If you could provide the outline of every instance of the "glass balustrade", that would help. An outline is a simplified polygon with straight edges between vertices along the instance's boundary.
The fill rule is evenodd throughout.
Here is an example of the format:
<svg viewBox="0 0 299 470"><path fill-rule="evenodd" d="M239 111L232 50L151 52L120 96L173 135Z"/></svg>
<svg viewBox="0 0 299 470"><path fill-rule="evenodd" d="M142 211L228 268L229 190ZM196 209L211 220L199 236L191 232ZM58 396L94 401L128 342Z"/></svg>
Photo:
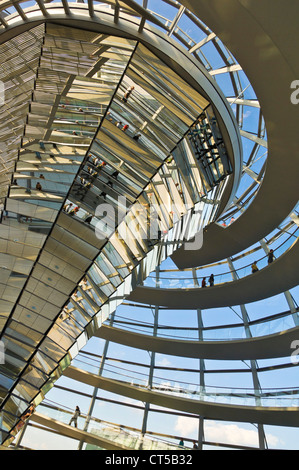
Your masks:
<svg viewBox="0 0 299 470"><path fill-rule="evenodd" d="M195 268L195 278L193 275L193 271L189 270L179 271L165 271L161 270L158 279L154 274L150 274L144 282L144 287L152 287L164 289L182 289L197 288L201 286L204 277L208 287L209 285L209 275L203 276L199 275L201 268ZM248 276L252 274L252 267L253 261L251 263L235 270L214 275L214 285L219 285L231 282ZM290 249L297 240L299 232L298 225L294 224L291 230L288 230L286 239L280 244L276 243L276 246L273 246L275 256L274 260L276 260ZM266 268L268 265L268 259L267 255L260 257L256 254L257 265L259 270ZM280 238L285 238L285 234L283 231ZM243 259L247 259L245 255ZM210 267L210 271L214 270Z"/></svg>
<svg viewBox="0 0 299 470"><path fill-rule="evenodd" d="M89 423L87 432L95 435L101 438L131 449L138 450L173 450L182 449L182 447L168 441L153 437L147 434L143 435L139 432L120 425L110 423L91 417L88 418ZM65 409L42 404L37 407L36 412L65 424L69 424L73 413ZM81 430L85 429L87 416L82 414L78 417L77 428ZM86 450L94 449L95 446L88 444L86 446Z"/></svg>
<svg viewBox="0 0 299 470"><path fill-rule="evenodd" d="M293 312L286 313L277 315L273 317L264 318L259 321L249 323L251 334L253 338L275 334L295 327L294 316ZM220 327L206 327L201 329L201 341L232 341L246 338L244 325L232 325ZM173 327L165 325L159 325L156 329L156 336L159 338L195 341L199 341L198 328L186 327ZM121 315L115 315L114 324L115 328L119 328L126 331L152 336L154 328L154 324L146 323L141 321L135 322L133 318L125 317Z"/></svg>
<svg viewBox="0 0 299 470"><path fill-rule="evenodd" d="M288 407L295 407L299 406L299 388L265 388L262 390L257 390L250 388L246 388L211 386L206 385L202 386L197 384L162 378L155 376L151 385L148 384L148 376L139 372L129 371L123 368L118 367L105 364L101 377L109 379L130 386L138 387L142 390L149 390L178 397L215 403L224 404L230 404L238 406ZM75 359L73 363L74 367L84 367L84 370L96 374L98 370L98 366L81 361L80 359Z"/></svg>

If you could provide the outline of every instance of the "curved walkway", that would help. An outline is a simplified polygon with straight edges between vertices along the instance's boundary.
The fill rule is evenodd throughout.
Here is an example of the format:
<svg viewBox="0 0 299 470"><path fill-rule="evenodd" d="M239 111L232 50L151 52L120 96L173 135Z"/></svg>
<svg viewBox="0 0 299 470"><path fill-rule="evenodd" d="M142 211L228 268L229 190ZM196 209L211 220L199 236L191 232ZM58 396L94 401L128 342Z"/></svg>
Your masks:
<svg viewBox="0 0 299 470"><path fill-rule="evenodd" d="M137 287L126 299L145 304L156 305L177 309L206 309L244 304L270 297L278 294L294 287L298 284L299 246L299 240L294 245L270 265L253 274L237 280L207 288L169 289L145 287Z"/></svg>
<svg viewBox="0 0 299 470"><path fill-rule="evenodd" d="M30 420L59 432L59 434L79 441L83 441L89 444L95 445L103 448L107 450L118 450L116 451L125 450L132 450L132 449L117 443L88 432L79 429L63 423L47 416L45 416L36 412L31 416Z"/></svg>
<svg viewBox="0 0 299 470"><path fill-rule="evenodd" d="M189 413L197 414L208 419L224 420L242 422L259 423L271 425L290 426L299 427L299 407L288 408L278 407L271 407L263 408L259 406L242 406L211 403L198 400L189 400L185 398L179 397L139 388L128 384L105 378L92 374L70 366L65 370L64 375L75 380L92 386L137 400Z"/></svg>
<svg viewBox="0 0 299 470"><path fill-rule="evenodd" d="M246 338L238 340L218 341L198 341L169 339L162 337L155 337L148 335L137 333L108 326L103 325L97 331L96 336L103 339L124 345L135 348L170 355L194 358L232 360L269 359L276 357L290 357L294 349L290 349L293 341L297 341L299 337L299 327L295 327L279 333L253 338Z"/></svg>
<svg viewBox="0 0 299 470"><path fill-rule="evenodd" d="M295 128L298 121L298 107L291 102L291 83L299 77L298 45L299 37L297 19L299 15L299 6L296 2L286 8L282 0L277 0L274 5L271 0L266 0L262 3L228 0L224 9L221 1L213 0L209 2L201 0L182 0L181 4L188 4L188 8L200 17L223 42L234 55L242 67L253 87L260 103L266 126L268 145L268 155L267 166L263 182L253 202L243 214L231 225L224 229L216 224L211 224L204 234L202 250L188 251L181 249L172 255L172 259L180 269L208 264L230 256L247 248L271 232L292 211L298 200L299 161L297 156L299 145L299 135ZM281 19L282 14L289 30L282 32ZM248 41L249 36L252 40Z"/></svg>
<svg viewBox="0 0 299 470"><path fill-rule="evenodd" d="M101 447L107 450L142 450L161 451L159 450L180 451L191 448L179 445L180 436L176 436L159 434L148 431L141 433L139 429L131 426L126 426L109 422L92 416L80 413L80 417L77 421L77 425L74 429L73 425L68 424L73 413L63 407L50 405L41 405L30 417L28 421L34 421L54 430L60 431L60 434L78 440L81 444L86 435L88 435L84 442ZM169 440L174 438L176 443ZM91 450L86 447L85 450ZM191 442L193 440L187 439Z"/></svg>

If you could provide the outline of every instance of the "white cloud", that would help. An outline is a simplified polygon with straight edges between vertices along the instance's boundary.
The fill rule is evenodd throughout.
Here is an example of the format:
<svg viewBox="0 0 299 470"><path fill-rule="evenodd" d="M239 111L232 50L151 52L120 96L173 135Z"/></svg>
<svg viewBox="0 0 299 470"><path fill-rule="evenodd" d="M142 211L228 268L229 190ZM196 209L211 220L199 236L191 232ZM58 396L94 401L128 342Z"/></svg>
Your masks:
<svg viewBox="0 0 299 470"><path fill-rule="evenodd" d="M208 441L239 445L257 447L259 446L258 437L258 433L257 429L246 429L238 425L234 424L226 424L211 422L207 422L205 426L205 440ZM278 438L272 435L268 434L267 437L267 442L272 448L277 446L279 442Z"/></svg>
<svg viewBox="0 0 299 470"><path fill-rule="evenodd" d="M259 446L257 429L247 429L235 424L228 424L206 421L204 428L205 436L205 441L207 441L224 444L231 444L243 446L257 447ZM179 417L176 422L175 429L181 435L193 439L197 439L198 419L185 417ZM269 447L274 448L279 444L279 439L275 436L267 433L267 442Z"/></svg>
<svg viewBox="0 0 299 470"><path fill-rule="evenodd" d="M171 363L168 359L164 357L165 358L156 361L156 364L160 366L170 366L171 364Z"/></svg>
<svg viewBox="0 0 299 470"><path fill-rule="evenodd" d="M194 433L196 433L198 428L198 420L197 418L179 417L178 418L174 429L180 433L180 435L193 438L194 437Z"/></svg>
<svg viewBox="0 0 299 470"><path fill-rule="evenodd" d="M205 426L205 441L211 441L217 443L222 443L240 445L258 447L258 438L257 429L250 430L246 429L234 424L227 424L207 422Z"/></svg>

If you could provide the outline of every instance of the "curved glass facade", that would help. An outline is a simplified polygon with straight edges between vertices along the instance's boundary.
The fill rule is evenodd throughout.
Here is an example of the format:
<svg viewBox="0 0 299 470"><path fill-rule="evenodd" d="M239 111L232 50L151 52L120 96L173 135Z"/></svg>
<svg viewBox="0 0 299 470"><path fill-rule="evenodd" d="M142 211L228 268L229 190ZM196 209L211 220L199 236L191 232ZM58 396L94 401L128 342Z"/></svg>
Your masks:
<svg viewBox="0 0 299 470"><path fill-rule="evenodd" d="M213 449L298 449L298 298L296 267L299 217L297 204L289 205L278 223L271 227L259 212L260 199L271 200L262 190L273 176L273 133L269 144L262 104L264 97L257 86L261 104L242 66L222 41L196 14L196 1L187 10L183 2L143 0L116 2L5 2L0 19L1 55L9 64L0 77L5 85L5 103L0 107L2 220L1 227L1 343L4 349L0 375L2 445L13 449L148 450ZM210 261L196 265L197 253L204 253L209 236L216 249ZM244 239L251 241L245 248L235 235L244 222ZM243 216L256 213L249 228ZM10 38L13 28L23 26L24 31ZM254 236L254 219L259 225L261 235ZM15 76L19 81L21 94L15 93ZM80 415L76 418L74 411L79 405ZM194 259L187 253L189 242Z"/></svg>

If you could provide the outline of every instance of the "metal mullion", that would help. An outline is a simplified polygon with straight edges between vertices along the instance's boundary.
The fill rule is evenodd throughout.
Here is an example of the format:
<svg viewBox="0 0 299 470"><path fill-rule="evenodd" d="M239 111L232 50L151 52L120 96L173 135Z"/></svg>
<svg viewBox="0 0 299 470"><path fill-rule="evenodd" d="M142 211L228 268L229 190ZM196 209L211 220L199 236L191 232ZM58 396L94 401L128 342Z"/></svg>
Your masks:
<svg viewBox="0 0 299 470"><path fill-rule="evenodd" d="M23 10L19 4L19 2L13 0L12 3L15 8L17 11L17 12L24 22L28 21L27 20L27 16L26 15L23 11Z"/></svg>
<svg viewBox="0 0 299 470"><path fill-rule="evenodd" d="M185 10L187 8L181 5L179 8L179 9L176 16L173 20L168 30L167 36L169 36L170 37L173 33Z"/></svg>
<svg viewBox="0 0 299 470"><path fill-rule="evenodd" d="M61 0L61 1L63 5L64 10L66 15L69 16L71 15L71 11L67 0Z"/></svg>
<svg viewBox="0 0 299 470"><path fill-rule="evenodd" d="M153 379L155 368L155 360L156 354L153 350L151 353L151 359L148 374L149 372L148 379L148 385L151 389L153 384ZM146 432L147 426L148 416L150 409L150 404L151 403L147 402L145 404L141 433L143 436ZM159 314L159 307L155 305L154 310L154 320L153 337L157 337L158 318ZM159 281L160 267L159 269L159 265L156 269L156 282Z"/></svg>
<svg viewBox="0 0 299 470"><path fill-rule="evenodd" d="M205 390L205 371L206 373L205 361L202 357L199 360L199 381L200 393ZM204 439L204 417L199 415L198 438L198 446L201 451ZM201 309L197 309L197 313L198 335L198 341L203 341L203 328L204 330L203 324L202 313ZM192 272L194 287L199 287L199 285L196 273L196 269L192 268Z"/></svg>
<svg viewBox="0 0 299 470"><path fill-rule="evenodd" d="M92 18L94 15L94 7L93 0L88 0L88 4L89 14Z"/></svg>
<svg viewBox="0 0 299 470"><path fill-rule="evenodd" d="M119 19L120 7L118 1L119 0L114 0L115 4L114 5L114 20L113 20L115 24L117 24Z"/></svg>
<svg viewBox="0 0 299 470"><path fill-rule="evenodd" d="M84 431L88 432L89 423L93 412L97 397L97 395L99 388L95 387L93 391L93 393L91 399L84 426ZM102 376L105 363L107 356L108 349L110 342L111 341L107 340L106 339L104 347L101 361L100 366L98 372L99 377ZM114 316L115 316L115 312L114 311L111 315L110 322L110 326L113 326ZM82 450L83 445L85 441L81 440L78 446L78 450Z"/></svg>
<svg viewBox="0 0 299 470"><path fill-rule="evenodd" d="M108 297L104 292L102 292L100 288L96 283L92 277L91 274L87 273L86 278L87 276L88 281L91 285L93 289L98 297L99 301L99 307L107 301ZM102 298L103 300L100 299Z"/></svg>
<svg viewBox="0 0 299 470"><path fill-rule="evenodd" d="M254 394L255 396L256 406L261 406L260 398L261 388L258 377L257 368L257 361L251 358L250 363L250 368L252 376L253 384L255 393ZM245 332L247 338L252 338L252 334L250 330L250 323L247 311L245 305L240 304L240 306ZM263 424L258 424L258 428L259 446L260 449L265 449L265 439L264 428ZM232 274L234 280L235 276L235 270L232 262L229 257L228 261Z"/></svg>
<svg viewBox="0 0 299 470"><path fill-rule="evenodd" d="M43 0L36 0L36 2L38 5L42 13L45 17L49 16L49 13L48 13L46 8L45 8Z"/></svg>
<svg viewBox="0 0 299 470"><path fill-rule="evenodd" d="M82 296L90 306L93 309L95 309L95 313L97 313L99 308L99 306L91 297L88 292L89 292L88 290L84 290L82 286L79 286L78 289ZM80 302L79 300L77 301L76 299L72 299L76 304Z"/></svg>

